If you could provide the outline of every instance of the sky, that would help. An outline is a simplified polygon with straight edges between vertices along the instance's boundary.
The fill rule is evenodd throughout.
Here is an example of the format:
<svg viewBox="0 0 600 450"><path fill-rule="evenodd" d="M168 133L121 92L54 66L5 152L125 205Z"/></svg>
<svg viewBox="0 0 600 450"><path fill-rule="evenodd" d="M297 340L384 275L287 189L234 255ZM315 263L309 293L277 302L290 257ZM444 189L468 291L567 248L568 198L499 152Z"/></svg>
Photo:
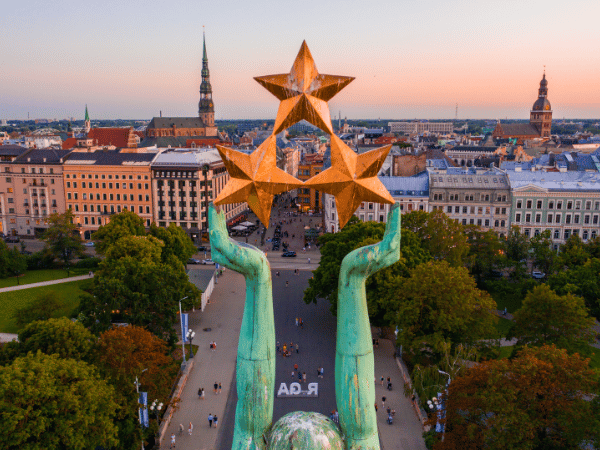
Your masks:
<svg viewBox="0 0 600 450"><path fill-rule="evenodd" d="M279 101L254 81L252 77L289 72L303 39L308 43L319 73L352 76L357 78L329 102L331 116L353 119L454 119L458 103L458 119L528 119L545 66L553 118L600 118L600 72L599 31L600 3L596 0L472 0L468 1L408 0L381 1L329 0L230 1L77 0L21 0L3 8L0 14L0 119L67 118L83 119L86 103L92 119L149 119L161 113L165 116L197 116L202 58L202 35L204 26L216 119L275 119Z"/></svg>

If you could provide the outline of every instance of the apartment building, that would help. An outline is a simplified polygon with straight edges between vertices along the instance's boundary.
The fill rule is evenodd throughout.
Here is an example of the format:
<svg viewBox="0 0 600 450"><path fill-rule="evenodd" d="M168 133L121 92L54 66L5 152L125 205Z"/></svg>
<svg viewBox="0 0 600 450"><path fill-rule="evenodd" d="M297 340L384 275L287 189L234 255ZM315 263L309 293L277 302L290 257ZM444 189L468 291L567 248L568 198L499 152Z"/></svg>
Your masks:
<svg viewBox="0 0 600 450"><path fill-rule="evenodd" d="M110 217L126 209L140 215L148 228L153 218L152 186L150 165L157 155L156 153L127 153L117 150L99 150L91 153L73 152L64 160L63 167L64 201L67 209L71 209L84 239L90 239L93 232L110 221Z"/></svg>
<svg viewBox="0 0 600 450"><path fill-rule="evenodd" d="M193 239L199 238L199 233L208 232L208 206L222 191L230 177L217 150L205 148L203 149L169 149L162 151L152 163L152 180L154 221L160 226L168 226L173 223L185 229ZM245 218L245 214L248 209L247 202L234 204L222 205L221 209L225 212L227 223L231 224Z"/></svg>
<svg viewBox="0 0 600 450"><path fill-rule="evenodd" d="M438 134L449 134L453 132L454 127L452 122L425 122L414 121L410 122L389 122L388 125L392 133L419 134L427 132Z"/></svg>
<svg viewBox="0 0 600 450"><path fill-rule="evenodd" d="M62 163L71 151L52 149L30 149L20 153L10 161L3 161L0 182L0 232L7 234L24 237L39 237L47 228L46 218L53 213L62 213L65 209L65 199L63 186Z"/></svg>
<svg viewBox="0 0 600 450"><path fill-rule="evenodd" d="M300 210L305 212L310 210L313 211L320 211L323 206L323 193L313 188L304 188L302 187L297 189L297 204ZM298 173L297 178L303 181L306 181L323 171L323 154L314 153L305 155L304 159L298 164Z"/></svg>

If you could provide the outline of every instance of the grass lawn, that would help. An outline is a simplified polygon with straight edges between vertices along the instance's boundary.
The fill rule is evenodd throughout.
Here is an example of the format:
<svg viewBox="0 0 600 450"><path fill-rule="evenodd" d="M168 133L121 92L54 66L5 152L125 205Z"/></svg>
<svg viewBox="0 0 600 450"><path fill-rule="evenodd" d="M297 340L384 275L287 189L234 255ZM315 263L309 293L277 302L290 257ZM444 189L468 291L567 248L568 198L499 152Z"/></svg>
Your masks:
<svg viewBox="0 0 600 450"><path fill-rule="evenodd" d="M69 310L72 310L78 306L79 296L84 292L80 289L84 284L89 283L89 279L53 285L0 293L0 332L9 333L17 333L19 328L11 317L15 309L19 308L30 302L42 293L49 291L55 291L66 304Z"/></svg>
<svg viewBox="0 0 600 450"><path fill-rule="evenodd" d="M19 277L19 284L23 285L40 282L67 278L67 271L60 269L45 269L43 270L34 270L28 271L23 275ZM0 279L0 288L10 287L18 285L15 277L8 277L10 278ZM69 276L73 276L82 275L88 273L89 269L71 269L69 272Z"/></svg>

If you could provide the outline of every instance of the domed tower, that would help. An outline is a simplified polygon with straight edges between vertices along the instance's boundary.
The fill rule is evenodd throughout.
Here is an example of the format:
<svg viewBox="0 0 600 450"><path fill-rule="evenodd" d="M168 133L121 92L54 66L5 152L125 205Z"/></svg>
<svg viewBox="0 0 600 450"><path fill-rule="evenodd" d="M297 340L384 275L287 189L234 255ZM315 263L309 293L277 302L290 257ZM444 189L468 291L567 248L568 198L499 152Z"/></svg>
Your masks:
<svg viewBox="0 0 600 450"><path fill-rule="evenodd" d="M203 35L203 59L201 76L202 74L202 81L200 87L199 116L206 127L214 127L214 107L212 99L212 88L210 83L209 74L207 54L204 33Z"/></svg>
<svg viewBox="0 0 600 450"><path fill-rule="evenodd" d="M547 98L548 91L547 84L548 84L544 73L540 85L538 98L533 105L530 115L530 124L536 127L541 137L549 138L551 134L552 118L552 112L550 103Z"/></svg>

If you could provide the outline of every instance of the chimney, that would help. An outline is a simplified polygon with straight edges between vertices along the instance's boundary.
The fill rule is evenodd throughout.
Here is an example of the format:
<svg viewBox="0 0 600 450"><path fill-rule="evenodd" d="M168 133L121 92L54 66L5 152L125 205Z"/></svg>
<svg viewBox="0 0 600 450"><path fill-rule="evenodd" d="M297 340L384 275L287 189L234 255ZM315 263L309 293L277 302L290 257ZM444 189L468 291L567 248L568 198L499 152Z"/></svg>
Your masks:
<svg viewBox="0 0 600 450"><path fill-rule="evenodd" d="M160 116L162 119L162 110L160 110Z"/></svg>
<svg viewBox="0 0 600 450"><path fill-rule="evenodd" d="M44 157L43 160L44 164L45 163L47 159Z"/></svg>

